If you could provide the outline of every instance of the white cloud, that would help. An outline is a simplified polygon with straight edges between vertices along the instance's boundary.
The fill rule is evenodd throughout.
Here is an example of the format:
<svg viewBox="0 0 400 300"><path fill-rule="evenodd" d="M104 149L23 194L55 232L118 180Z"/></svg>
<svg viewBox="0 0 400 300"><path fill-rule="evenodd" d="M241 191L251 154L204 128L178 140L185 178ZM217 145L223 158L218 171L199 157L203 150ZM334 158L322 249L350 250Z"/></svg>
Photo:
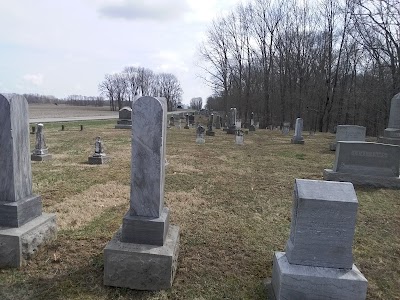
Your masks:
<svg viewBox="0 0 400 300"><path fill-rule="evenodd" d="M148 0L144 1L124 0L117 3L113 2L113 3L103 5L97 10L101 15L112 18L131 20L152 20L156 21L173 20L178 19L184 15L190 8L185 0L164 1L166 0Z"/></svg>
<svg viewBox="0 0 400 300"><path fill-rule="evenodd" d="M37 86L39 86L43 84L43 74L39 73L37 74L25 74L23 77L24 80L29 82Z"/></svg>

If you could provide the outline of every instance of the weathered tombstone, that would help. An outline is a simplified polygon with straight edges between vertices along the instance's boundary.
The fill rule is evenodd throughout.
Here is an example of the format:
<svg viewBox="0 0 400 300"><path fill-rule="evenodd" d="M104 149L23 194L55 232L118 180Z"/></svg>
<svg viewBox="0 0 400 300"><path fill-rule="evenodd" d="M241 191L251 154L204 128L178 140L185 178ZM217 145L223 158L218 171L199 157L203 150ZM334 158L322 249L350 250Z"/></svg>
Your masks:
<svg viewBox="0 0 400 300"><path fill-rule="evenodd" d="M378 140L381 143L389 144L398 145L400 146L400 93L398 93L392 98L390 111L388 128L385 129L383 137L379 137Z"/></svg>
<svg viewBox="0 0 400 300"><path fill-rule="evenodd" d="M216 115L215 126L216 129L221 129L221 119L220 115Z"/></svg>
<svg viewBox="0 0 400 300"><path fill-rule="evenodd" d="M208 126L207 126L208 128L206 132L206 135L209 136L215 136L215 132L213 130L213 124L214 116L215 115L211 114L208 121Z"/></svg>
<svg viewBox="0 0 400 300"><path fill-rule="evenodd" d="M244 138L243 131L239 129L237 131L236 129L235 138L235 143L238 145L243 145L244 143Z"/></svg>
<svg viewBox="0 0 400 300"><path fill-rule="evenodd" d="M171 116L169 120L169 126L175 126L175 121L174 116Z"/></svg>
<svg viewBox="0 0 400 300"><path fill-rule="evenodd" d="M189 115L189 125L193 126L195 123L195 117L194 113L191 115Z"/></svg>
<svg viewBox="0 0 400 300"><path fill-rule="evenodd" d="M325 180L338 181L346 181L351 182L356 185L362 185L378 187L400 188L399 168L400 164L400 146L386 144L366 142L337 142L336 156L333 169L325 169L323 175Z"/></svg>
<svg viewBox="0 0 400 300"><path fill-rule="evenodd" d="M284 135L288 135L290 130L290 123L288 122L284 122L283 125L282 130L282 134Z"/></svg>
<svg viewBox="0 0 400 300"><path fill-rule="evenodd" d="M270 289L272 299L335 299L364 300L366 296L368 282L359 270L353 263L352 247L355 229L358 204L357 197L352 184L348 183L313 180L296 179L295 183L290 234L286 247L286 252L274 252L272 279Z"/></svg>
<svg viewBox="0 0 400 300"><path fill-rule="evenodd" d="M130 107L126 106L124 107L122 107L119 111L119 118L117 121L117 125L115 125L115 129L131 129L132 127L132 110Z"/></svg>
<svg viewBox="0 0 400 300"><path fill-rule="evenodd" d="M331 151L335 151L337 142L342 141L358 141L365 142L366 134L366 127L362 126L354 125L338 125L336 128L336 138L334 143L330 144L330 149Z"/></svg>
<svg viewBox="0 0 400 300"><path fill-rule="evenodd" d="M189 129L189 115L187 112L186 117L186 124L184 128L185 129Z"/></svg>
<svg viewBox="0 0 400 300"><path fill-rule="evenodd" d="M226 134L235 134L236 132L237 113L237 112L236 108L231 108L227 117L227 126L224 130L228 133Z"/></svg>
<svg viewBox="0 0 400 300"><path fill-rule="evenodd" d="M32 125L30 134L35 134L36 132L36 126L33 126Z"/></svg>
<svg viewBox="0 0 400 300"><path fill-rule="evenodd" d="M295 133L291 140L291 143L296 144L304 144L304 139L302 135L303 125L303 119L301 118L297 118L296 120L295 129Z"/></svg>
<svg viewBox="0 0 400 300"><path fill-rule="evenodd" d="M250 122L249 131L255 131L256 128L254 122L254 112L252 112L250 116Z"/></svg>
<svg viewBox="0 0 400 300"><path fill-rule="evenodd" d="M83 131L84 127L81 123L80 126L80 131Z"/></svg>
<svg viewBox="0 0 400 300"><path fill-rule="evenodd" d="M130 209L124 216L122 226L107 245L104 250L104 284L114 286L140 290L154 290L167 289L171 287L176 272L179 247L179 226L169 225L169 209L164 206L165 161L166 145L167 106L165 99L145 96L134 101L132 107L132 147Z"/></svg>
<svg viewBox="0 0 400 300"><path fill-rule="evenodd" d="M200 144L204 144L205 143L204 134L205 130L203 126L199 125L198 124L196 131L196 143Z"/></svg>
<svg viewBox="0 0 400 300"><path fill-rule="evenodd" d="M43 124L39 123L38 125L37 123L37 129L38 127L36 134L35 148L32 154L31 155L31 160L34 161L44 161L52 159L52 155L48 153L48 149L46 145L44 133L44 128Z"/></svg>
<svg viewBox="0 0 400 300"><path fill-rule="evenodd" d="M14 94L0 94L0 210L0 268L13 267L20 267L37 252L39 248L56 237L56 215L43 213L41 197L32 193L32 177L29 144L29 127L28 104L24 97Z"/></svg>
<svg viewBox="0 0 400 300"><path fill-rule="evenodd" d="M61 125L61 131L64 131L65 129L65 125Z"/></svg>
<svg viewBox="0 0 400 300"><path fill-rule="evenodd" d="M96 137L95 142L95 150L93 155L89 157L88 156L88 160L89 164L101 164L105 163L109 161L109 159L104 152L104 147L103 142L102 142L100 137Z"/></svg>

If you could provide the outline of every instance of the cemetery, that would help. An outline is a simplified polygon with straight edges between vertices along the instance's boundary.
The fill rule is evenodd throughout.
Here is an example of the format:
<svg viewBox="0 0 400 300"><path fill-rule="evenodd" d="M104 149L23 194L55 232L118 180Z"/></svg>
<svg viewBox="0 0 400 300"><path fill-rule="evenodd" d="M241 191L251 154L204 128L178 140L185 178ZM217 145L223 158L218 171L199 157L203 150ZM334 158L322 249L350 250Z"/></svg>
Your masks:
<svg viewBox="0 0 400 300"><path fill-rule="evenodd" d="M397 182L399 178L399 146L376 143L376 137L365 137L365 141L338 141L335 153L328 146L337 140L333 133L305 134L302 118L285 123L282 130L258 129L251 118L249 131L245 136L233 114L225 129L213 125L219 117L197 118L195 126L191 126L189 116L183 115L182 119L170 118L162 101L149 97L141 97L132 107L132 130L115 130L115 120L68 122L64 130L60 130L60 123L28 124L26 112L19 119L0 110L0 151L5 154L0 164L11 162L7 170L14 168L25 172L23 176L0 171L0 197L23 186L22 194L9 198L0 199L0 216L11 221L0 228L0 257L9 257L9 253L17 253L16 263L0 268L0 299L325 299L395 299L400 297L398 260L400 245L398 218L400 211L400 192L397 186L364 185L350 177L342 178L343 174L356 173L355 177L366 176ZM24 197L31 199L35 214L10 217L6 207L15 202L15 206L24 206ZM8 249L8 230L21 237L24 250ZM14 133L18 128L24 143L17 146L8 142L13 137L7 136L6 124L11 124ZM38 149L53 155L47 161L28 161L32 153ZM336 178L326 178L325 168L342 175ZM21 161L13 152L23 157L24 167L16 167ZM31 125L36 125L36 134L29 134ZM28 225L30 234L19 233ZM36 227L30 222L38 222L40 230Z"/></svg>

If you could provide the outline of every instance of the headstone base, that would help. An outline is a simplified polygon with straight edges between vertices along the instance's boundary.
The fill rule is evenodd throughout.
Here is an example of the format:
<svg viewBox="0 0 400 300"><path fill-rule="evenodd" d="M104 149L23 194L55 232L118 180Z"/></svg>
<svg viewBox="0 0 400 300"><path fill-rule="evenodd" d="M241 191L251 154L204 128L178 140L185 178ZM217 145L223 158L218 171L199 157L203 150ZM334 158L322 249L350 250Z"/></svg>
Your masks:
<svg viewBox="0 0 400 300"><path fill-rule="evenodd" d="M324 169L323 174L323 179L329 181L333 181L350 182L355 185L362 186L369 186L377 188L385 188L400 189L400 177L390 177L376 176L353 174L347 173L335 172L331 169Z"/></svg>
<svg viewBox="0 0 400 300"><path fill-rule="evenodd" d="M199 144L204 144L205 143L205 139L203 138L196 138L196 143Z"/></svg>
<svg viewBox="0 0 400 300"><path fill-rule="evenodd" d="M367 291L367 280L353 263L352 269L343 269L316 267L298 265L290 264L287 260L286 256L284 252L275 252L274 256L272 278L272 290L271 295L275 300L288 299L298 299L317 300L321 299L344 300L365 300Z"/></svg>
<svg viewBox="0 0 400 300"><path fill-rule="evenodd" d="M94 165L103 164L108 162L110 158L106 156L90 156L92 157L88 157L88 163L92 165Z"/></svg>
<svg viewBox="0 0 400 300"><path fill-rule="evenodd" d="M177 268L177 263L179 251L179 227L170 225L164 246L159 246L121 242L121 230L120 228L104 249L104 285L120 287L124 287L136 290L161 290L171 288Z"/></svg>
<svg viewBox="0 0 400 300"><path fill-rule="evenodd" d="M115 124L115 129L132 129L132 125L118 124L116 126Z"/></svg>
<svg viewBox="0 0 400 300"><path fill-rule="evenodd" d="M0 202L0 227L13 227L17 228L34 219L42 214L42 207L41 196L34 195L25 198L15 202Z"/></svg>
<svg viewBox="0 0 400 300"><path fill-rule="evenodd" d="M56 219L55 214L47 214L43 213L43 214L18 228L10 228L0 227L0 268L18 268L24 265L28 259L30 259L37 251L41 247L50 241L55 239L57 234Z"/></svg>
<svg viewBox="0 0 400 300"><path fill-rule="evenodd" d="M304 139L300 139L292 138L291 141L292 144L304 144Z"/></svg>
<svg viewBox="0 0 400 300"><path fill-rule="evenodd" d="M206 131L206 135L209 136L215 136L215 132L213 131Z"/></svg>
<svg viewBox="0 0 400 300"><path fill-rule="evenodd" d="M331 143L329 147L330 151L336 151L336 145L338 144L334 143Z"/></svg>
<svg viewBox="0 0 400 300"><path fill-rule="evenodd" d="M123 219L121 238L121 242L128 243L146 244L153 245L161 246L164 244L168 230L169 224L169 209L165 206L159 218L152 217L134 216L130 215L129 211L126 213Z"/></svg>
<svg viewBox="0 0 400 300"><path fill-rule="evenodd" d="M189 126L186 125L185 127L184 125L184 129L189 129Z"/></svg>
<svg viewBox="0 0 400 300"><path fill-rule="evenodd" d="M236 127L228 127L230 128L225 128L222 130L226 131L227 134L235 134L236 132Z"/></svg>
<svg viewBox="0 0 400 300"><path fill-rule="evenodd" d="M31 154L31 161L45 161L50 160L52 159L52 155L50 154L39 155Z"/></svg>
<svg viewBox="0 0 400 300"><path fill-rule="evenodd" d="M400 138L381 137L378 138L378 143L389 144L393 145L397 145L400 146Z"/></svg>

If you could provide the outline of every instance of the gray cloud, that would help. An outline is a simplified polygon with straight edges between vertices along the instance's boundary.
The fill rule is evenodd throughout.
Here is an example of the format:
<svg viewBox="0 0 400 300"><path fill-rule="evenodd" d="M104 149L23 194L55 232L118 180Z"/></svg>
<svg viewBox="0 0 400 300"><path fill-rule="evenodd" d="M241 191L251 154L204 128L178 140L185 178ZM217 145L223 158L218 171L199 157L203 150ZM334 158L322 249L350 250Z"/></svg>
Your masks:
<svg viewBox="0 0 400 300"><path fill-rule="evenodd" d="M152 20L157 21L176 20L183 16L183 14L190 11L190 8L185 0L175 0L171 1L159 0L149 0L145 1L129 0L124 0L122 3L110 4L105 5L98 9L99 13L104 16L111 18L131 20Z"/></svg>

